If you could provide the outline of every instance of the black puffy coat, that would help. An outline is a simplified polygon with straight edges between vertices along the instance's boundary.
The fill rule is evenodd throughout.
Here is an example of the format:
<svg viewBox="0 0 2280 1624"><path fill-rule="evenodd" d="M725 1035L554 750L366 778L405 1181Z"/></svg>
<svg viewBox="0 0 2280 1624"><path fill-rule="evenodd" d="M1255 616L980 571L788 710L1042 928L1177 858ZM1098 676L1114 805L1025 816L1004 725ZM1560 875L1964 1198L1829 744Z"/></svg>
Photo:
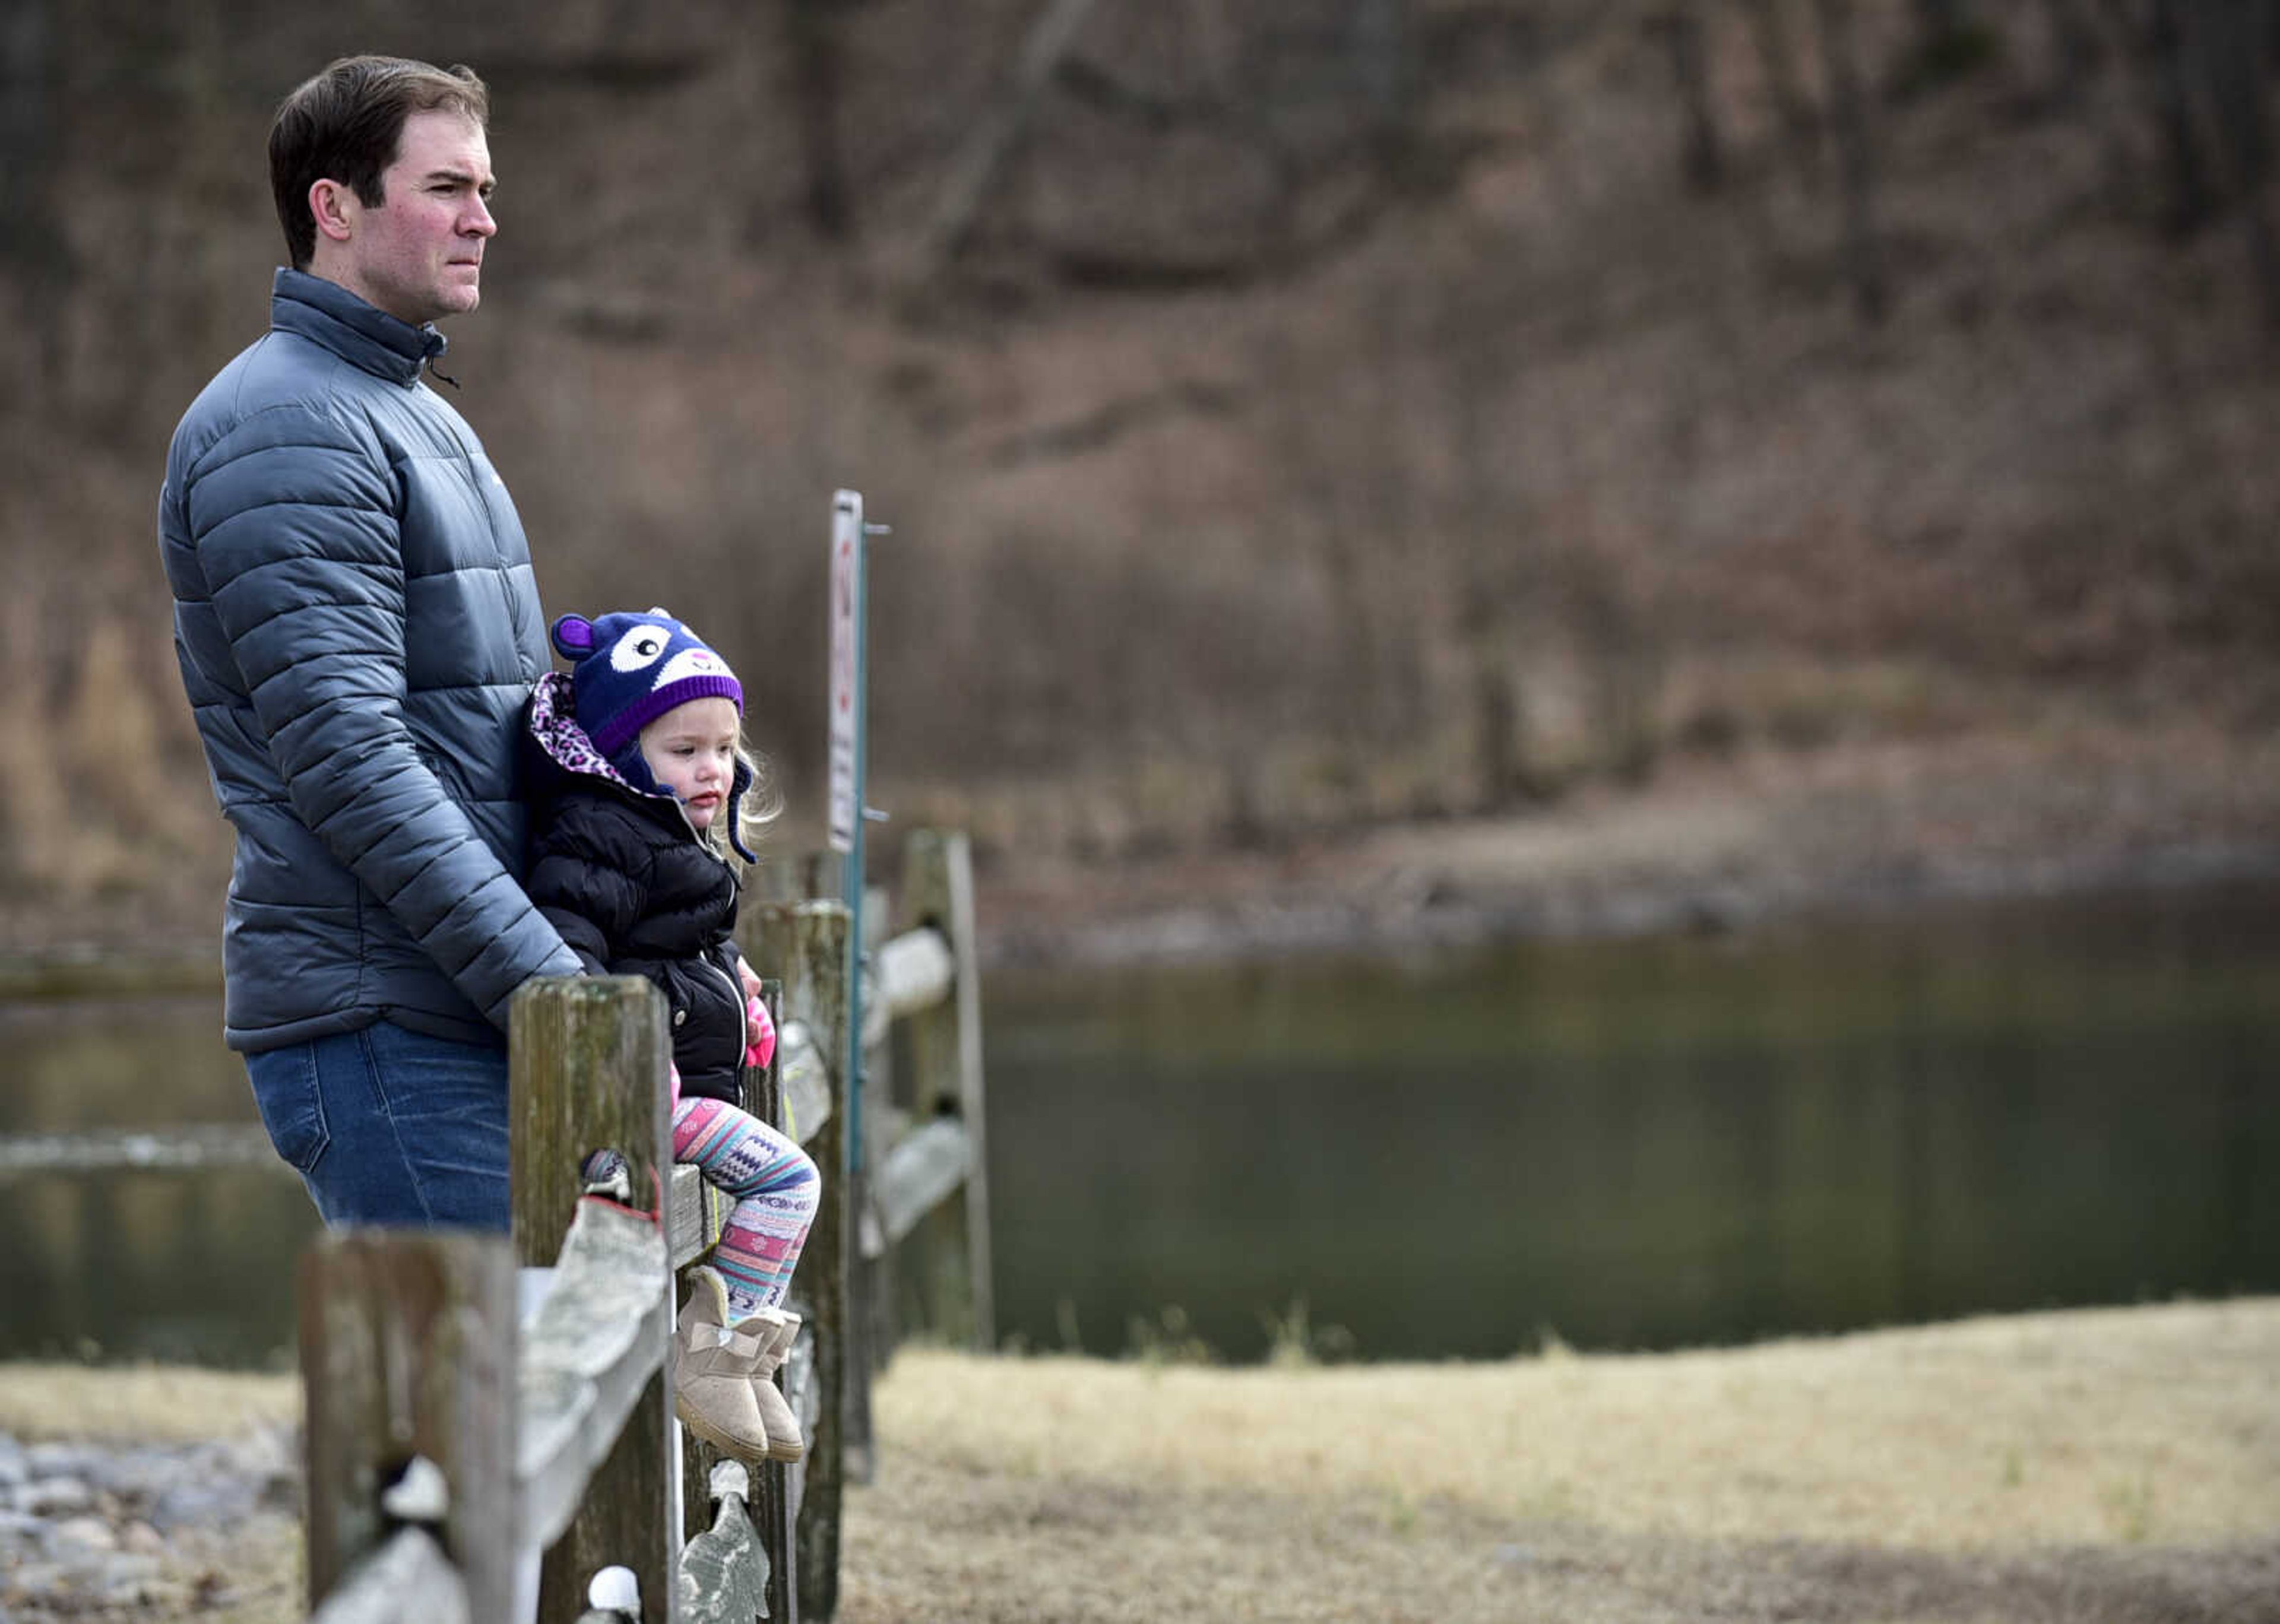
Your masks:
<svg viewBox="0 0 2280 1624"><path fill-rule="evenodd" d="M667 1001L682 1093L739 1102L739 1074L745 1051L745 1002L732 936L741 885L733 866L698 835L673 796L633 789L597 752L574 719L567 676L550 673L535 687L525 718L524 789L530 809L530 860L525 889L591 973L645 975L660 988ZM742 764L722 816L734 820L750 774Z"/></svg>

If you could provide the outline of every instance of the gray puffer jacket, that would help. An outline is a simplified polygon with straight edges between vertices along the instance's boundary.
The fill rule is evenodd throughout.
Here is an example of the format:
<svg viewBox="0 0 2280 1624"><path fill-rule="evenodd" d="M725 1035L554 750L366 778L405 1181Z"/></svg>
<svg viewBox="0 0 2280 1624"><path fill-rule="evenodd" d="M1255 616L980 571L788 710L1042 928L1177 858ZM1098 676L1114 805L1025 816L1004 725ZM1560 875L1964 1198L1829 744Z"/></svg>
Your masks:
<svg viewBox="0 0 2280 1624"><path fill-rule="evenodd" d="M505 488L466 423L420 378L443 339L378 311L333 282L281 268L273 290L273 330L226 366L192 404L173 436L159 509L159 547L173 595L176 650L220 804L237 835L225 933L226 1036L232 1048L257 1051L389 1020L435 1035L497 1043L512 992L532 974L577 974L580 962L520 889L526 823L513 784L518 715L531 684L551 662L526 540Z"/></svg>

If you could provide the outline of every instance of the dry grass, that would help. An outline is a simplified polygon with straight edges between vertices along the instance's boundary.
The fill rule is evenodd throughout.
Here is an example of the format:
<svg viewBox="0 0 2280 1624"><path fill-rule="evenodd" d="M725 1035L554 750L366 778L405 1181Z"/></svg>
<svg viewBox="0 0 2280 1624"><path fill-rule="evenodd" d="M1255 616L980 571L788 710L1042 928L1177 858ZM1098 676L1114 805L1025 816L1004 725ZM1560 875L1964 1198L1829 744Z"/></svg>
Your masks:
<svg viewBox="0 0 2280 1624"><path fill-rule="evenodd" d="M1995 1319L1937 1328L1665 1356L1549 1356L1496 1365L1234 1370L905 1351L877 1389L881 1474L849 1499L841 1617L853 1624L920 1620L1142 1620L1177 1617L1390 1620L1806 1619L2011 1620L2272 1620L2280 1567L2280 1300Z"/></svg>
<svg viewBox="0 0 2280 1624"><path fill-rule="evenodd" d="M64 1439L114 1442L187 1442L229 1435L261 1425L297 1424L300 1413L299 1384L294 1375L233 1373L174 1366L142 1366L127 1369L28 1362L0 1365L0 1430L24 1440Z"/></svg>
<svg viewBox="0 0 2280 1624"><path fill-rule="evenodd" d="M1370 1621L1819 1620L1963 1624L2271 1624L2280 1607L2280 1297L1987 1319L1937 1327L1667 1355L1547 1354L1499 1364L1239 1370L1060 1358L990 1358L906 1349L875 1389L880 1473L847 1498L839 1616L847 1624L1131 1624L1175 1618ZM0 1370L0 1428L26 1436L196 1437L292 1417L297 1399L292 1377L19 1366ZM196 1616L261 1624L292 1616L297 1554L255 1529L198 1559L228 1576L235 1606Z"/></svg>
<svg viewBox="0 0 2280 1624"><path fill-rule="evenodd" d="M914 1350L901 1356L877 1390L877 1424L890 1459L905 1445L968 1471L1197 1489L1375 1495L1388 1508L1434 1501L1498 1517L1552 1517L1613 1530L1712 1538L1790 1537L1945 1548L2124 1540L2222 1541L2280 1529L2280 1299L2239 1302L1990 1319L1950 1326L1662 1356L1550 1356L1492 1365L1342 1366L1303 1371L1164 1367L1051 1357L1015 1362Z"/></svg>

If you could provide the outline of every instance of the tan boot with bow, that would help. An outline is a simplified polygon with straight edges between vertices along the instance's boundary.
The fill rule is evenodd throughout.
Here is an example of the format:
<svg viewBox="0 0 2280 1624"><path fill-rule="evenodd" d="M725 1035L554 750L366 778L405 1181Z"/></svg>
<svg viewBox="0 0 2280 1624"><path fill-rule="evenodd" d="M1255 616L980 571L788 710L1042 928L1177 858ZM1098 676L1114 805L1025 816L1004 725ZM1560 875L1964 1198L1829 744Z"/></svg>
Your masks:
<svg viewBox="0 0 2280 1624"><path fill-rule="evenodd" d="M797 1461L805 1454L804 1435L794 1412L774 1380L777 1372L789 1357L803 1321L798 1315L769 1307L738 1323L737 1329L754 1333L761 1349L752 1371L751 1382L755 1402L766 1435L769 1459L786 1462Z"/></svg>
<svg viewBox="0 0 2280 1624"><path fill-rule="evenodd" d="M754 1377L761 1358L764 1327L753 1323L730 1324L726 1283L712 1267L701 1266L690 1272L690 1295L679 1317L673 1374L677 1414L694 1434L720 1450L754 1462L771 1458L774 1441L756 1398Z"/></svg>

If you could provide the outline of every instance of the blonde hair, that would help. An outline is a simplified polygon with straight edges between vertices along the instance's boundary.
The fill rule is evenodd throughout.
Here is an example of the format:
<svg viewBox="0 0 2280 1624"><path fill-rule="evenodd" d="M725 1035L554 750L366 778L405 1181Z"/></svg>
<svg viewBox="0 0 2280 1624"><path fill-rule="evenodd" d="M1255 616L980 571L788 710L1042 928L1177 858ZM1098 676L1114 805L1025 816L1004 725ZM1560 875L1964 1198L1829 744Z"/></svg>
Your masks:
<svg viewBox="0 0 2280 1624"><path fill-rule="evenodd" d="M736 799L736 835L748 849L758 850L763 829L784 812L784 799L771 762L750 746L744 729L744 714L741 702L737 702L732 754L736 766L749 773L751 780L742 797ZM717 817L703 829L693 831L723 859L733 863L741 859L731 841L728 820ZM640 728L634 748L646 755L649 733L686 705L700 702L688 699L652 717Z"/></svg>
<svg viewBox="0 0 2280 1624"><path fill-rule="evenodd" d="M784 798L769 758L752 750L745 739L741 710L734 750L736 764L751 772L751 781L736 804L736 833L749 850L758 850L763 830L784 812ZM724 859L737 860L737 855L729 841L726 820L717 819L699 834Z"/></svg>

